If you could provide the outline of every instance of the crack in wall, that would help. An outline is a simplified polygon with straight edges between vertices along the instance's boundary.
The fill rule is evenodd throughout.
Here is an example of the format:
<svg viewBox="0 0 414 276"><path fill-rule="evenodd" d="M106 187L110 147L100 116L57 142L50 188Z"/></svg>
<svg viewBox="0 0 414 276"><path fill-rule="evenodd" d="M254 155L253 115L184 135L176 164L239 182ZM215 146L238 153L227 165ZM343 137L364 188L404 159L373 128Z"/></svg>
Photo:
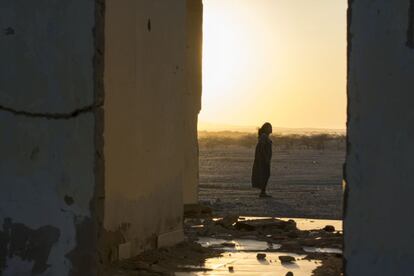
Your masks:
<svg viewBox="0 0 414 276"><path fill-rule="evenodd" d="M78 116L86 113L95 112L95 110L100 108L104 105L101 103L97 104L94 104L90 105L65 113L51 113L31 112L23 110L19 110L8 107L1 105L0 106L0 111L3 111L11 113L17 116L22 116L34 118L41 118L53 120L65 120L74 118Z"/></svg>

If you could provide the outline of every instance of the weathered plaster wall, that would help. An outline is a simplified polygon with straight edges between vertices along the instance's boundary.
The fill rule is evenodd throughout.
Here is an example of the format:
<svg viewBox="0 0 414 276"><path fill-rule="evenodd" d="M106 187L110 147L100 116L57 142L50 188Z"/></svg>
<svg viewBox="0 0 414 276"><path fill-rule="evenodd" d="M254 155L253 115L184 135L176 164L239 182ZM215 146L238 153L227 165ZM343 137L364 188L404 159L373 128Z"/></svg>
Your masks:
<svg viewBox="0 0 414 276"><path fill-rule="evenodd" d="M98 45L101 38L102 7L98 1L92 0L52 1L30 1L0 1L0 154L0 275L81 275L92 275L97 272L96 259L96 245L99 234L98 225L102 212L96 199L103 185L101 162L99 153L101 149L101 119L99 107L102 98L100 70L102 49Z"/></svg>
<svg viewBox="0 0 414 276"><path fill-rule="evenodd" d="M197 178L197 161L196 119L199 108L200 94L197 88L201 85L196 81L190 82L187 75L192 69L189 65L195 66L201 62L197 60L188 61L187 47L192 48L186 35L187 25L187 4L185 0L170 1L166 0L107 0L106 6L105 87L106 94L105 111L105 160L106 174L105 229L111 236L115 236L108 255L112 259L128 257L137 253L146 248L165 245L179 241L183 238L182 227L183 203L183 184Z"/></svg>
<svg viewBox="0 0 414 276"><path fill-rule="evenodd" d="M412 275L414 236L414 224L411 220L414 207L413 201L414 189L413 181L414 177L414 107L414 51L412 47L413 25L413 1L406 0L396 1L379 0L371 1L355 0L350 2L348 95L349 99L348 116L348 148L346 172L347 185L345 215L345 255L347 275Z"/></svg>

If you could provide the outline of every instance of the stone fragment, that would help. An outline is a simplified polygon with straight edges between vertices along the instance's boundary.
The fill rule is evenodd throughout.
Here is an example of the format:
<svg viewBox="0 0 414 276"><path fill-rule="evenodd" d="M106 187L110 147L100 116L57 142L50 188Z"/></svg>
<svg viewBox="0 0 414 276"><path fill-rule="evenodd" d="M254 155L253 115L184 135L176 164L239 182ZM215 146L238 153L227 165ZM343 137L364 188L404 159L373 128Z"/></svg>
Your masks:
<svg viewBox="0 0 414 276"><path fill-rule="evenodd" d="M235 223L237 223L239 216L237 215L228 215L224 217L216 222L218 224L226 228L232 228Z"/></svg>
<svg viewBox="0 0 414 276"><path fill-rule="evenodd" d="M224 247L228 247L232 248L236 247L236 244L232 242L225 242L220 245Z"/></svg>
<svg viewBox="0 0 414 276"><path fill-rule="evenodd" d="M335 231L335 227L331 225L327 225L322 229L325 230L327 232L334 232Z"/></svg>
<svg viewBox="0 0 414 276"><path fill-rule="evenodd" d="M296 261L297 260L293 257L288 255L284 256L279 256L279 260L280 260L282 264L287 263L291 263Z"/></svg>

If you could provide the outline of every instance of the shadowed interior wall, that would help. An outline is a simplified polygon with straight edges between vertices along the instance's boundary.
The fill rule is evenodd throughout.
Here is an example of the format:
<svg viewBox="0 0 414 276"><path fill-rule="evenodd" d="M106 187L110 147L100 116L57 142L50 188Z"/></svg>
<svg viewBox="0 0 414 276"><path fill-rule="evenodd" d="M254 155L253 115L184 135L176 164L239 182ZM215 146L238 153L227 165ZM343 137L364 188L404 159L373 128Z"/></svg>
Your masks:
<svg viewBox="0 0 414 276"><path fill-rule="evenodd" d="M73 0L69 1L30 1L0 1L0 150L1 154L0 169L0 275L93 275L97 273L96 255L98 215L103 211L96 203L97 194L103 184L101 176L100 144L100 108L102 96L98 66L102 63L98 43L102 22L98 22L102 13L100 1Z"/></svg>
<svg viewBox="0 0 414 276"><path fill-rule="evenodd" d="M413 1L406 0L396 1L379 0L373 1L354 0L349 2L348 96L348 147L346 173L347 184L345 214L344 219L346 275L412 275L414 236L414 224L411 220L414 207L413 201L414 189L413 181L414 177L414 107L414 52L412 41L414 34Z"/></svg>
<svg viewBox="0 0 414 276"><path fill-rule="evenodd" d="M182 240L183 198L183 183L189 176L189 169L198 170L193 163L196 150L196 115L199 108L200 94L192 95L195 85L188 83L187 41L186 37L187 23L186 13L187 5L185 0L170 1L166 0L107 0L106 12L105 81L106 98L105 103L105 161L106 173L105 228L108 233L120 237L116 243L114 249L119 258L131 256L146 248L171 244Z"/></svg>

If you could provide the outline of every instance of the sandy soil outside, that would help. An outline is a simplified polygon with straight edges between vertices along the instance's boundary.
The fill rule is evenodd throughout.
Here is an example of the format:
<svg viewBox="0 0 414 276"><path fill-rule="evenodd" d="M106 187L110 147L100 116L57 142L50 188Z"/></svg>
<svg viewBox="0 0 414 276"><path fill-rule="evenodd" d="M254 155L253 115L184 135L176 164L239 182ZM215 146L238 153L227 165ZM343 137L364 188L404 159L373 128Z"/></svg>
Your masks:
<svg viewBox="0 0 414 276"><path fill-rule="evenodd" d="M258 190L251 188L250 180L254 154L254 148L238 146L220 146L212 147L200 146L200 190L199 194L200 202L213 208L216 214L223 214L234 213L242 215L288 217L318 218L333 219L342 219L342 167L345 157L345 151L333 147L322 150L308 149L293 149L289 150L274 148L272 164L272 174L268 186L268 192L274 197L270 199L258 199Z"/></svg>

